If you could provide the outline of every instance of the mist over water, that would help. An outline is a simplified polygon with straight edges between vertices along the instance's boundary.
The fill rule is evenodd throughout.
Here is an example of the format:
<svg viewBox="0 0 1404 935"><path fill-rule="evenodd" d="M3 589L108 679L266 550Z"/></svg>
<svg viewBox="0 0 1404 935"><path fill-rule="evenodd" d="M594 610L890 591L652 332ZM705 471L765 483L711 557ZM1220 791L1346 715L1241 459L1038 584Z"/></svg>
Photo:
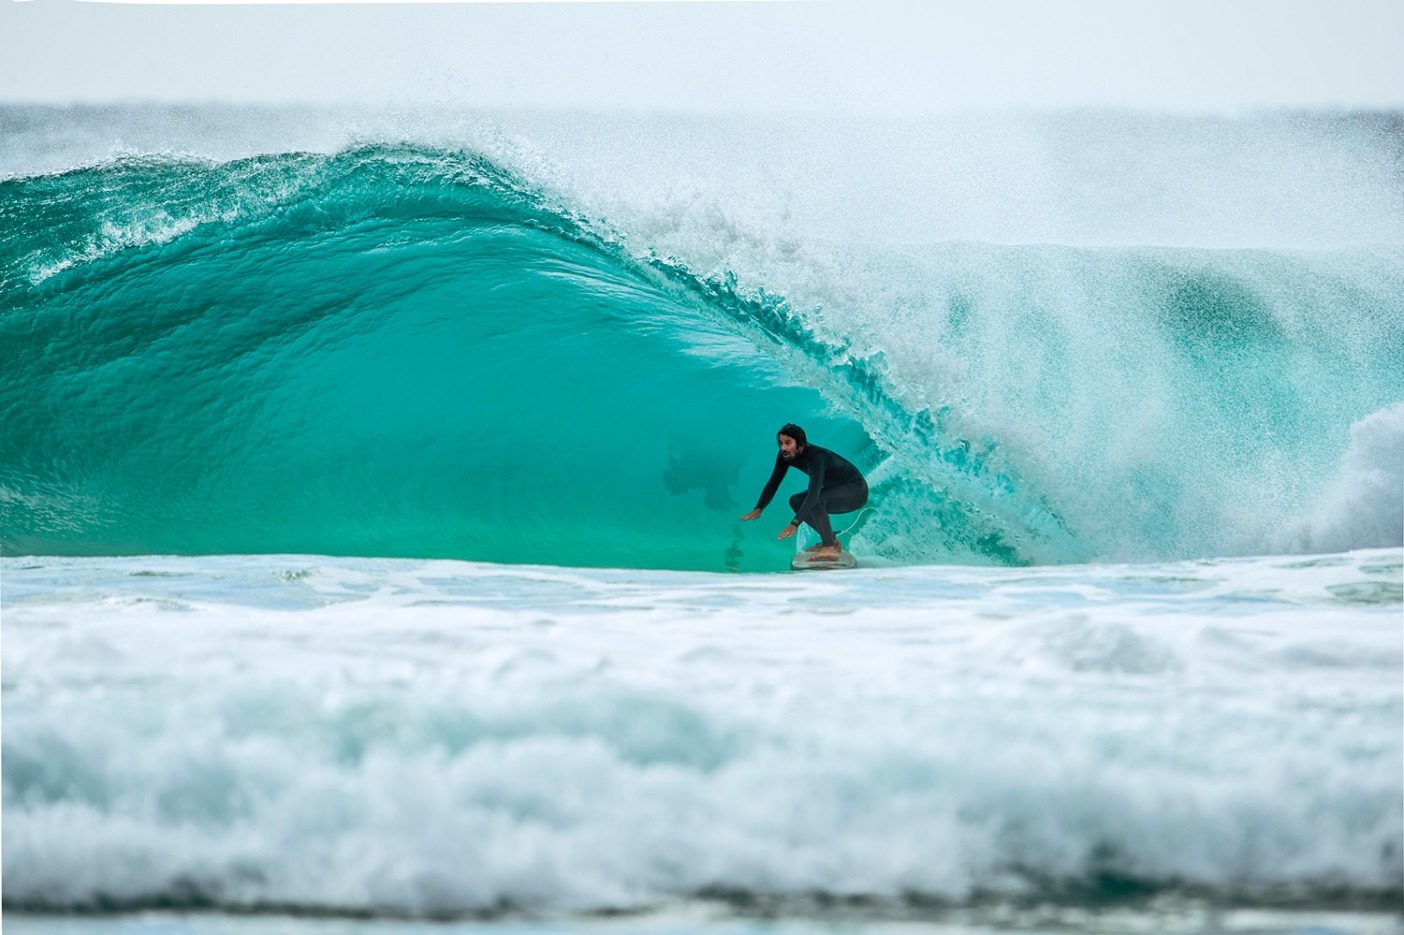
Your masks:
<svg viewBox="0 0 1404 935"><path fill-rule="evenodd" d="M332 152L360 142L403 142L469 149L510 165L616 223L639 223L649 208L668 211L653 231L723 218L776 245L800 235L819 241L1040 243L1204 247L1327 247L1404 243L1404 197L1400 175L1404 115L1392 112L1284 112L1225 117L1119 112L997 112L918 118L638 115L586 113L135 105L2 108L0 174L21 175L58 171L131 153L201 156L221 160L288 151Z"/></svg>

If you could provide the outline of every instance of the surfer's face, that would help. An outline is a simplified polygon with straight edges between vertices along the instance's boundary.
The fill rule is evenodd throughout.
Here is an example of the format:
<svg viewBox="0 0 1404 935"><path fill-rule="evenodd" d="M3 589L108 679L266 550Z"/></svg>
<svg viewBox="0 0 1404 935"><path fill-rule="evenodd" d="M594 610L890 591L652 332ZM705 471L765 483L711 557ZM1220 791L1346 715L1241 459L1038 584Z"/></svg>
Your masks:
<svg viewBox="0 0 1404 935"><path fill-rule="evenodd" d="M777 438L781 455L787 460L793 459L802 449L794 439L781 433Z"/></svg>

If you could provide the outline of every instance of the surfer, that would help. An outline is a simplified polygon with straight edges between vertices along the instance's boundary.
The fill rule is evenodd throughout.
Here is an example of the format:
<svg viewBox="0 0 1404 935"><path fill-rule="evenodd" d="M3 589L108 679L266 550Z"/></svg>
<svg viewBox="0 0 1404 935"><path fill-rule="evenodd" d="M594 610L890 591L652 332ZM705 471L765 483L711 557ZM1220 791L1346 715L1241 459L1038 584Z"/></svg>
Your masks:
<svg viewBox="0 0 1404 935"><path fill-rule="evenodd" d="M801 523L806 523L820 535L821 543L809 549L814 559L836 559L843 549L836 538L829 519L830 514L848 513L863 507L868 499L868 484L856 467L834 452L808 443L805 431L794 423L787 423L778 431L777 440L779 449L774 469L761 494L755 509L740 518L744 521L757 520L771 501L788 469L794 466L809 476L808 490L789 498L795 517L779 534L778 539L783 540L794 536Z"/></svg>

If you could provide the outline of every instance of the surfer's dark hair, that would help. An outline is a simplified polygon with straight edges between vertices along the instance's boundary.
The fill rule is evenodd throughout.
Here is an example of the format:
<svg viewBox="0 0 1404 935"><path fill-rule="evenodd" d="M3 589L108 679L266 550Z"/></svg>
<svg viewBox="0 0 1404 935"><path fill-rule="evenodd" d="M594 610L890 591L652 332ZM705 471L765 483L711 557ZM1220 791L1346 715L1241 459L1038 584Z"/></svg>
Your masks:
<svg viewBox="0 0 1404 935"><path fill-rule="evenodd" d="M787 436L795 440L800 447L807 447L807 437L804 429L793 423L787 423L780 428L777 434Z"/></svg>

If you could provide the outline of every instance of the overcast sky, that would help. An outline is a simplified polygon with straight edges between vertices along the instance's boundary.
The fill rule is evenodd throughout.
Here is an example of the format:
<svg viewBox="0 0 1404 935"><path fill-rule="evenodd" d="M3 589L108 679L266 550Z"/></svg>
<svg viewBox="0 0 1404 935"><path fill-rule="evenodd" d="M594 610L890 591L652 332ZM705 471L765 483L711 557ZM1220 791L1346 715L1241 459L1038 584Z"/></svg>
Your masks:
<svg viewBox="0 0 1404 935"><path fill-rule="evenodd" d="M769 111L913 113L998 108L1130 107L1135 109L1227 112L1280 107L1404 108L1404 0L987 0L983 2L611 3L154 5L0 0L0 98L7 101L92 102L127 100L349 103L648 111Z"/></svg>

